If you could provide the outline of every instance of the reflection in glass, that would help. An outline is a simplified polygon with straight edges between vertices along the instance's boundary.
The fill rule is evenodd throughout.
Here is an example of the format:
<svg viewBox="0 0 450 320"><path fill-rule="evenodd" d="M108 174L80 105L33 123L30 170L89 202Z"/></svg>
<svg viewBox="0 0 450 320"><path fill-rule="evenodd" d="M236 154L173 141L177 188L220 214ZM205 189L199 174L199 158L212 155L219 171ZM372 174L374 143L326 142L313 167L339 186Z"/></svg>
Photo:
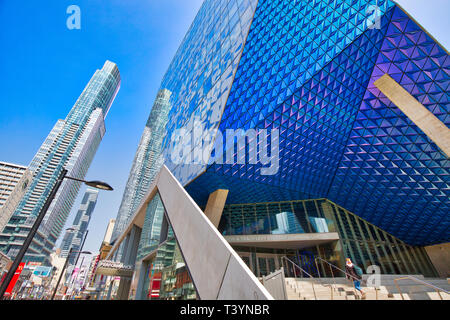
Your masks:
<svg viewBox="0 0 450 320"><path fill-rule="evenodd" d="M188 271L187 267L183 259L176 240L172 238L161 245L158 249L155 257L149 262L148 280L144 283L146 284L147 296L148 300L191 300L196 299L196 292Z"/></svg>

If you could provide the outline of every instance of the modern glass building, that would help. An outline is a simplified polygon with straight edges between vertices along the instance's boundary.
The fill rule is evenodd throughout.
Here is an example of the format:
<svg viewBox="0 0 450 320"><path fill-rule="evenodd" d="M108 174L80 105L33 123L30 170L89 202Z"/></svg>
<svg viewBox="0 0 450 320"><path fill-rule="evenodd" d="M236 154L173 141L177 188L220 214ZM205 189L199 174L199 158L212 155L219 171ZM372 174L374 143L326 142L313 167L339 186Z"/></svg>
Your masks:
<svg viewBox="0 0 450 320"><path fill-rule="evenodd" d="M172 163L168 155L165 162L198 203L205 204L210 193L220 188L230 190L228 203L243 203L320 198L327 198L410 244L425 245L449 241L449 192L448 183L449 165L448 156L407 116L374 85L374 81L387 73L448 128L450 122L448 94L448 52L393 1L378 1L379 28L368 28L370 1L271 1L260 0L257 4L241 57L230 77L233 81L222 90L221 105L216 100L184 99L173 102L173 115L168 125L169 134L198 115L207 128L213 124L224 136L227 129L279 129L279 170L274 175L261 175L261 164L251 164L254 156L261 158L261 151L246 150L244 165L236 162L231 164L209 163L200 166L186 160L180 165ZM245 6L247 1L226 1L224 3ZM192 112L182 104L189 102L197 108ZM168 144L164 146L169 156L174 147ZM237 158L237 148L232 145L231 154ZM209 5L206 0L197 20ZM169 86L175 98L179 95L176 89ZM203 149L210 148L208 142L203 139ZM178 74L169 70L166 79ZM215 15L230 13L223 10ZM220 115L216 122L213 113ZM196 41L189 46L201 45Z"/></svg>
<svg viewBox="0 0 450 320"><path fill-rule="evenodd" d="M119 210L117 216L112 238L112 242L123 232L147 191L156 174L163 163L161 155L162 142L165 135L165 127L167 123L170 106L170 100L171 92L167 90L161 89L158 93L145 127L137 150L135 156Z"/></svg>
<svg viewBox="0 0 450 320"><path fill-rule="evenodd" d="M450 120L449 111L450 58L448 52L394 1L344 0L333 1L249 0L205 0L162 81L161 89L171 91L169 120L162 146L165 164L199 206L205 210L213 193L220 189L229 191L218 229L257 276L264 276L282 265L281 256L288 256L313 274L329 274L324 265L315 265L316 256L341 266L345 257L351 257L360 267L376 264L387 274L420 274L436 277L436 272L423 247L448 242L450 238L449 152L432 132L435 128L420 121L413 114L424 112L441 130L442 136L448 137ZM183 268L189 269L176 253L179 249L176 236L162 219L154 223L154 212L164 210L155 197L146 208L146 221L139 234L140 240L134 275L146 281L132 294L141 299L190 299L195 297L189 289L189 279L181 276ZM401 90L403 97L415 100L412 113L403 108L404 103L378 87L379 79L390 78ZM179 291L177 269L180 273L185 291Z"/></svg>
<svg viewBox="0 0 450 320"><path fill-rule="evenodd" d="M87 234L89 223L96 205L99 191L96 189L91 188L87 188L82 200L79 210L78 210L71 227L65 234L61 244L61 257L67 257L70 249L76 252L81 250L84 240ZM69 259L69 262L72 266L75 262L77 255L72 255Z"/></svg>
<svg viewBox="0 0 450 320"><path fill-rule="evenodd" d="M104 120L120 88L120 74L116 64L107 60L102 69L97 70L70 111L65 120L58 120L56 124L40 148L28 168L33 172L33 178L26 192L0 237L0 249L13 259L20 248L63 168L68 170L67 175L79 179L84 178L93 159L105 132ZM26 254L25 260L47 263L56 241L61 233L74 201L81 185L79 182L66 179L62 184Z"/></svg>

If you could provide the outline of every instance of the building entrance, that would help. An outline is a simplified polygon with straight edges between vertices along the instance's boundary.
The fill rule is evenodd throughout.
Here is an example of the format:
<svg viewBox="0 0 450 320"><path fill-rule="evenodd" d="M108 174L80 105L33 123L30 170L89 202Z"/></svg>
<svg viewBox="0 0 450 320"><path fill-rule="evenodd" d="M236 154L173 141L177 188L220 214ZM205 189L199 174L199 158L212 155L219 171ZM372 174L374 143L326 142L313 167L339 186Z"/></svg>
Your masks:
<svg viewBox="0 0 450 320"><path fill-rule="evenodd" d="M261 253L256 253L255 256L256 259L252 259L251 253L247 252L237 252L243 260L251 270L257 277L262 277L267 275L279 269L282 265L281 259L283 255L279 254Z"/></svg>
<svg viewBox="0 0 450 320"><path fill-rule="evenodd" d="M331 270L329 266L324 264L318 257L335 265L342 267L342 263L340 261L338 252L334 252L329 244L325 244L320 246L298 249L277 249L242 247L235 248L238 254L254 274L258 277L262 277L278 270L283 267L285 271L285 275L291 277L322 277L332 277L335 270ZM295 265L282 258L285 257L295 264Z"/></svg>

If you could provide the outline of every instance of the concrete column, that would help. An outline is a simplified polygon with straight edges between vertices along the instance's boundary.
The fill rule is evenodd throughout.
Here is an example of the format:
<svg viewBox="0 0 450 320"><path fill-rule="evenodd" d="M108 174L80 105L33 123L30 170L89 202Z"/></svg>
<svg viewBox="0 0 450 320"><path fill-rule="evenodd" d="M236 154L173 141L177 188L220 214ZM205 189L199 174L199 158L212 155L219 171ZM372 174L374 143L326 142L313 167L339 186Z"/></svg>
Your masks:
<svg viewBox="0 0 450 320"><path fill-rule="evenodd" d="M386 74L374 82L374 85L388 98L415 124L450 158L450 129L431 112L418 101L407 91L399 84L387 74Z"/></svg>
<svg viewBox="0 0 450 320"><path fill-rule="evenodd" d="M273 298L220 233L217 228L200 209L183 187L164 165L158 176L157 188L165 208L167 217L177 239L179 247L194 283L199 299L206 300L272 300Z"/></svg>
<svg viewBox="0 0 450 320"><path fill-rule="evenodd" d="M127 245L124 249L123 255L122 256L122 260L124 264L129 265L134 265L136 260L137 253L142 229L134 225L131 229L130 233L127 237Z"/></svg>
<svg viewBox="0 0 450 320"><path fill-rule="evenodd" d="M122 257L121 258L121 262L126 265L135 265L138 250L142 229L134 225L131 229L125 240L124 240ZM132 279L130 278L121 277L118 290L117 297L118 300L128 300L129 296Z"/></svg>
<svg viewBox="0 0 450 320"><path fill-rule="evenodd" d="M223 211L229 191L223 189L219 189L214 192L210 194L204 213L206 215L216 228L218 227Z"/></svg>
<svg viewBox="0 0 450 320"><path fill-rule="evenodd" d="M128 300L129 293L131 284L131 279L129 278L125 278L121 277L117 293L117 300Z"/></svg>
<svg viewBox="0 0 450 320"><path fill-rule="evenodd" d="M110 301L108 300L111 300L111 296L114 280L112 279L110 279L110 283L107 294L106 299L106 300Z"/></svg>
<svg viewBox="0 0 450 320"><path fill-rule="evenodd" d="M433 265L440 277L445 278L450 278L450 243L441 244L425 247L425 250Z"/></svg>
<svg viewBox="0 0 450 320"><path fill-rule="evenodd" d="M148 266L149 261L142 261L139 268L136 267L135 272L138 279L136 290L135 300L146 300L146 296L144 294L144 286L146 278L146 272L149 265Z"/></svg>
<svg viewBox="0 0 450 320"><path fill-rule="evenodd" d="M125 259L126 253L128 250L130 239L130 232L126 237L125 239L119 248L119 250L122 249L122 254L120 258L120 262L125 263Z"/></svg>

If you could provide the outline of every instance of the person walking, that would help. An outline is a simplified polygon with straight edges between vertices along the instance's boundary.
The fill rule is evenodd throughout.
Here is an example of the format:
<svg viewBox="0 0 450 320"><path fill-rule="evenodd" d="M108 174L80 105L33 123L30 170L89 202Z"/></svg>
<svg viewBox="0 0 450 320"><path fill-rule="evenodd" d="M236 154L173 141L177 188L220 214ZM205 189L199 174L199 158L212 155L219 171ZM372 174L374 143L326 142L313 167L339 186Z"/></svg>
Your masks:
<svg viewBox="0 0 450 320"><path fill-rule="evenodd" d="M362 297L362 299L366 299L366 295L364 291L362 290L361 285L362 276L363 272L361 268L360 268L354 264L352 262L350 258L346 258L346 276L349 280L353 281L354 287L361 293Z"/></svg>

